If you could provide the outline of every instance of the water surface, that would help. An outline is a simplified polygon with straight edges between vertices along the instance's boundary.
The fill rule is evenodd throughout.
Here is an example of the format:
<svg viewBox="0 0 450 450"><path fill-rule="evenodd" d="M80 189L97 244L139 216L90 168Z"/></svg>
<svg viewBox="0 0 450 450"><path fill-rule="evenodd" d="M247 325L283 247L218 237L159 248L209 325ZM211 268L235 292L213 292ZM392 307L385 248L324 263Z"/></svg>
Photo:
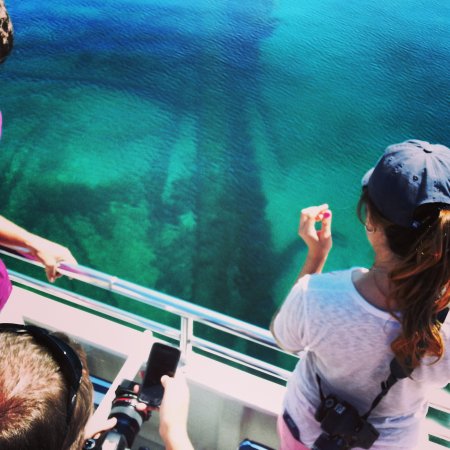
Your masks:
<svg viewBox="0 0 450 450"><path fill-rule="evenodd" d="M386 145L413 137L449 144L450 40L450 2L388 0L338 1L207 0L35 1L8 3L16 30L16 48L7 63L0 67L0 105L4 119L0 166L3 175L0 190L3 214L21 224L70 247L80 263L211 308L265 326L298 273L305 250L297 236L298 212L305 206L328 202L334 213L334 248L327 266L331 269L370 263L371 255L354 212L363 172L372 165Z"/></svg>

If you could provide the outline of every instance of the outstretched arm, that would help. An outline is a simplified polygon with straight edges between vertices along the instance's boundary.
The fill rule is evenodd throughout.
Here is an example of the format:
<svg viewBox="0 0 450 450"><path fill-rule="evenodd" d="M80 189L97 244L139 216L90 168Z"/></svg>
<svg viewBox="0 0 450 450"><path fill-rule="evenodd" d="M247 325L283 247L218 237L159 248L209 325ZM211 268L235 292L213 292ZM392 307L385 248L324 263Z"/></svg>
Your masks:
<svg viewBox="0 0 450 450"><path fill-rule="evenodd" d="M0 216L0 244L12 247L20 247L25 249L34 257L44 265L48 279L52 282L59 276L57 269L59 263L64 262L75 264L77 263L71 252L66 247L31 233L2 216Z"/></svg>
<svg viewBox="0 0 450 450"><path fill-rule="evenodd" d="M305 261L297 278L297 282L302 276L321 272L325 264L327 258L332 246L331 223L332 216L327 203L319 206L314 206L306 208L301 211L300 222L298 232L299 236L305 241L308 251ZM294 309L292 306L298 304L299 293L298 290L299 285L296 283L279 309L274 315L270 327L272 334L280 347L292 352L297 352L303 349L305 345L301 332L302 328L298 323L302 321L300 316L295 316L294 312L299 312L300 310L296 305ZM320 224L319 229L315 228L318 221Z"/></svg>

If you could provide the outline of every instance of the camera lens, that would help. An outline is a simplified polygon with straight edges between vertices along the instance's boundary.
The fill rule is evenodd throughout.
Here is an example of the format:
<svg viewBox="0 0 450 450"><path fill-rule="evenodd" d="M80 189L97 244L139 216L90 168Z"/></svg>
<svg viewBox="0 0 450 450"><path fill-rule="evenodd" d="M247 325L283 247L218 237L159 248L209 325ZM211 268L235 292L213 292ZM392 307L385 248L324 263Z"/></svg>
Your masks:
<svg viewBox="0 0 450 450"><path fill-rule="evenodd" d="M136 396L131 396L127 397L122 397L115 400L110 413L109 418L115 417L117 419L117 423L114 429L125 437L128 447L131 447L137 434L138 434L144 420L144 414L136 410L136 406L138 402Z"/></svg>
<svg viewBox="0 0 450 450"><path fill-rule="evenodd" d="M87 439L84 444L83 449L84 450L91 450L95 449L96 445L96 441L93 439Z"/></svg>

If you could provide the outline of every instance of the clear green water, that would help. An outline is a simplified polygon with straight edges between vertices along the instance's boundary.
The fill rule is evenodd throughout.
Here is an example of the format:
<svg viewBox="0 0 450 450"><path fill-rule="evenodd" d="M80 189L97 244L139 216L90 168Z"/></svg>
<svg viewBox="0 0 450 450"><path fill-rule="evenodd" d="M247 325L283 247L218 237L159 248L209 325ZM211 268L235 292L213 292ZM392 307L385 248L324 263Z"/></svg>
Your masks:
<svg viewBox="0 0 450 450"><path fill-rule="evenodd" d="M339 2L334 0L294 1L249 0L181 1L129 0L40 2L33 0L8 5L16 27L16 47L12 57L0 69L0 106L5 121L0 160L2 213L25 226L70 247L80 263L264 326L297 275L305 250L296 233L300 208L327 201L334 212L334 248L328 264L329 269L370 263L371 255L354 212L362 173L372 165L386 145L413 137L449 144L450 40L450 2L371 0Z"/></svg>

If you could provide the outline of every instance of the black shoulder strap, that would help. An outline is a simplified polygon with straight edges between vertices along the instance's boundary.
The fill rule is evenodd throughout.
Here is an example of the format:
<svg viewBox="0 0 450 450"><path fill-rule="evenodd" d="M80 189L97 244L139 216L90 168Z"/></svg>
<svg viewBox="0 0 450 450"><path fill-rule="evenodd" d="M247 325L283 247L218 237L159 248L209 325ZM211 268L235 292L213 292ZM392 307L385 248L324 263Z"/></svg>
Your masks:
<svg viewBox="0 0 450 450"><path fill-rule="evenodd" d="M373 410L380 402L384 396L386 396L389 391L396 382L411 375L414 369L407 369L402 367L396 358L393 358L390 363L390 373L387 379L381 383L381 391L374 400L370 408L362 417L366 420Z"/></svg>
<svg viewBox="0 0 450 450"><path fill-rule="evenodd" d="M381 383L381 391L374 400L370 408L367 413L362 416L366 420L370 414L373 410L380 402L384 396L388 393L392 386L399 380L406 378L410 376L414 369L412 368L406 368L400 365L396 358L392 358L390 365L390 373L387 379ZM444 323L445 320L449 311L449 306L438 313L436 317L436 322Z"/></svg>
<svg viewBox="0 0 450 450"><path fill-rule="evenodd" d="M440 311L437 315L437 321L441 323L442 324L445 322L447 315L449 311L449 307L446 308Z"/></svg>

